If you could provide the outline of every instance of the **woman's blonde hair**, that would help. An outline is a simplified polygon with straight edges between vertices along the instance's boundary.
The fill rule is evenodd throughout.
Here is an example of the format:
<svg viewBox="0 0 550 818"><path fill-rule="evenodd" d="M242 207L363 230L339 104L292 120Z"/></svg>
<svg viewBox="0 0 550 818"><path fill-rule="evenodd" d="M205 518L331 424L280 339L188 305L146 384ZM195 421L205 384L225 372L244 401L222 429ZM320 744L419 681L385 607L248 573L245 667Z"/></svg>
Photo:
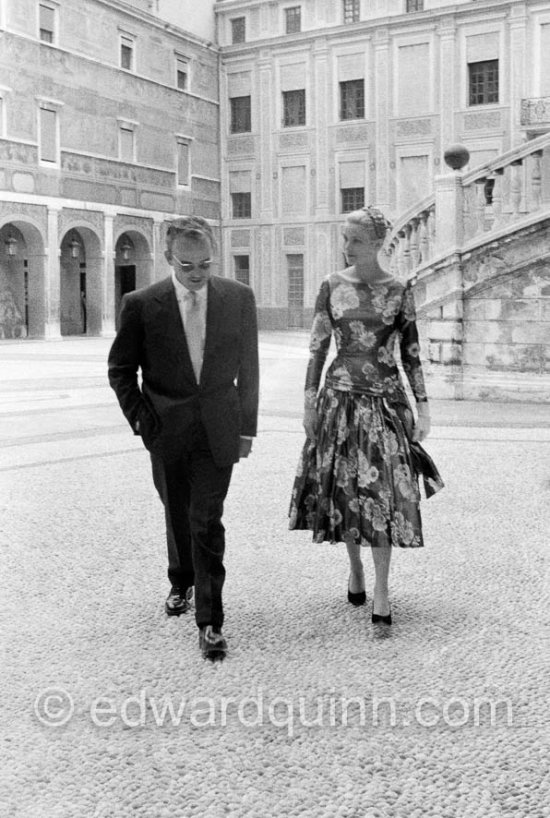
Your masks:
<svg viewBox="0 0 550 818"><path fill-rule="evenodd" d="M379 209L373 206L366 206L361 209L348 213L346 217L346 221L352 224L356 224L372 230L377 239L384 240L389 232L392 228L392 224Z"/></svg>

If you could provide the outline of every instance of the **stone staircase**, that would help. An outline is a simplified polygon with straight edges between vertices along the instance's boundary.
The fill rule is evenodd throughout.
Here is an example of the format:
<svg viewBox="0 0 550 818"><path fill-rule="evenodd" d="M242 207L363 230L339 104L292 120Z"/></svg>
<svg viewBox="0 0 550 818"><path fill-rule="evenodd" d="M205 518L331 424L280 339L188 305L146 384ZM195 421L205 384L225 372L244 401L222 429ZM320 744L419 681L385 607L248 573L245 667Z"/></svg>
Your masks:
<svg viewBox="0 0 550 818"><path fill-rule="evenodd" d="M467 151L461 156L461 146L454 146L445 153L452 172L435 178L434 194L417 204L396 221L390 240L391 270L402 279L414 278L419 325L431 396L443 398L493 400L550 401L550 132L524 143L465 174L461 169L467 161Z"/></svg>

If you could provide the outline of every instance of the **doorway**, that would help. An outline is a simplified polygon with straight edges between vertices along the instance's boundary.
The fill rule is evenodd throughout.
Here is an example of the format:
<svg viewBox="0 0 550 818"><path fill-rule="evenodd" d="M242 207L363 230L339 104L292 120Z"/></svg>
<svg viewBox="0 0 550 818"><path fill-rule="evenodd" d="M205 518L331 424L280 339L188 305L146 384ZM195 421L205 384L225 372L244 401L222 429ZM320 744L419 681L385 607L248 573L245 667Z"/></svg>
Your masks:
<svg viewBox="0 0 550 818"><path fill-rule="evenodd" d="M119 316L122 298L127 293L136 290L136 265L131 265L120 265L115 268L115 316L116 328L118 331L119 321Z"/></svg>

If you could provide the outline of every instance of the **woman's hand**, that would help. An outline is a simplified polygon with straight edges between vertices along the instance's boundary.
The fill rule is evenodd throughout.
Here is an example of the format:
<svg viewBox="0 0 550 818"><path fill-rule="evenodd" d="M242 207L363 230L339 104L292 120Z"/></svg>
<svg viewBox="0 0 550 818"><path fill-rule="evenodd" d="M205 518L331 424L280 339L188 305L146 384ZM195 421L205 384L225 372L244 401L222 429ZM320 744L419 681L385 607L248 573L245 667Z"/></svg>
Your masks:
<svg viewBox="0 0 550 818"><path fill-rule="evenodd" d="M421 442L429 435L431 426L430 421L430 416L429 407L427 402L417 402L417 409L418 417L413 430L413 442Z"/></svg>
<svg viewBox="0 0 550 818"><path fill-rule="evenodd" d="M310 440L314 441L316 437L318 421L317 412L314 407L305 407L304 414L303 425L307 436Z"/></svg>

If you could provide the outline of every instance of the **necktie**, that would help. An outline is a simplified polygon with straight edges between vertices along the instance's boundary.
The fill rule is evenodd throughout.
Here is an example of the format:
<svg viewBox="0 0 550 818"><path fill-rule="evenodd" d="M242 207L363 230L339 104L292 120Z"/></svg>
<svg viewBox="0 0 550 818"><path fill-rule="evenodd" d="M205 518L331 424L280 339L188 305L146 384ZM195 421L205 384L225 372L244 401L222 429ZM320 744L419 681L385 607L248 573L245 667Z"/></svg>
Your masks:
<svg viewBox="0 0 550 818"><path fill-rule="evenodd" d="M192 291L185 295L186 309L186 321L185 332L190 356L197 383L200 381L200 377L203 357L203 332L201 311L196 293Z"/></svg>

